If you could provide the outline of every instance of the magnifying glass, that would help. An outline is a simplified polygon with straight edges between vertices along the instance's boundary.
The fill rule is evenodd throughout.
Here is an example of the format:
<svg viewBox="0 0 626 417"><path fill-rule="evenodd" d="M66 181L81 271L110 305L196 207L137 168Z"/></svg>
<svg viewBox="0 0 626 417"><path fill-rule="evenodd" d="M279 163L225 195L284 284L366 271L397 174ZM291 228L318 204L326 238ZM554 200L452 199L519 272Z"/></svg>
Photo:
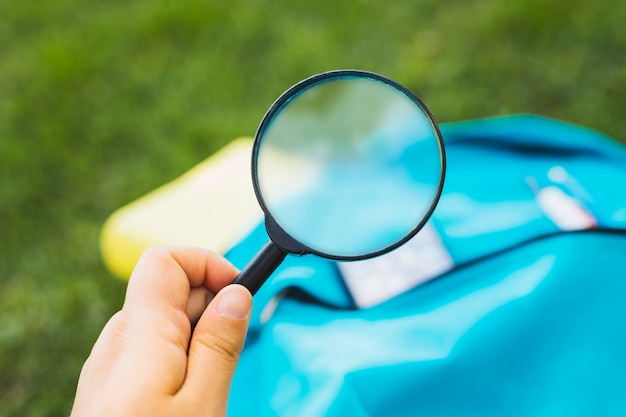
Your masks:
<svg viewBox="0 0 626 417"><path fill-rule="evenodd" d="M262 120L256 133L252 153L252 177L255 194L265 215L265 226L270 239L233 282L243 284L254 294L288 254L299 255L312 254L330 259L343 261L368 259L393 250L412 238L424 225L432 213L440 197L445 174L445 153L441 134L434 118L422 101L404 86L379 74L357 70L338 70L315 75L291 87L274 102Z"/></svg>

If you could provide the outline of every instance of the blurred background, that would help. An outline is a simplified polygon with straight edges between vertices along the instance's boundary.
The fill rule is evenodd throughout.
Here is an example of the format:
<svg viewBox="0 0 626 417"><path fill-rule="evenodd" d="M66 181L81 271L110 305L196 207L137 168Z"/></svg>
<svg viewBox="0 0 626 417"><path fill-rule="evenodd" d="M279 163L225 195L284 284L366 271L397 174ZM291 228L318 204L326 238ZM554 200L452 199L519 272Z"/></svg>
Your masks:
<svg viewBox="0 0 626 417"><path fill-rule="evenodd" d="M382 73L406 85L425 101L440 123L512 113L535 113L591 127L626 142L626 60L626 3L606 0L591 1L405 0L318 1L307 5L284 0L232 1L186 0L170 1L0 0L0 416L59 416L69 414L79 371L105 321L121 306L126 283L112 278L101 263L97 238L103 221L116 209L186 171L237 136L253 135L261 118L276 97L295 82L316 73L337 68L358 68Z"/></svg>

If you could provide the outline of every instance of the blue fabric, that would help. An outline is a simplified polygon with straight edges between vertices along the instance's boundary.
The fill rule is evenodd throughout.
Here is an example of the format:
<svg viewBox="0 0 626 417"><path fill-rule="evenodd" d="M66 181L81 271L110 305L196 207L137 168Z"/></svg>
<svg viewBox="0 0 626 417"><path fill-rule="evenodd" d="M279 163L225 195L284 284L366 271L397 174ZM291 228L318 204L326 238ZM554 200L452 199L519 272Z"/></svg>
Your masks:
<svg viewBox="0 0 626 417"><path fill-rule="evenodd" d="M440 203L431 220L455 265L434 279L370 308L357 308L336 263L312 256L289 257L256 295L251 328L231 392L228 416L626 416L626 302L626 149L605 136L580 127L535 116L514 116L441 125L449 163L446 182ZM595 224L582 230L564 230L538 202L537 193L548 186L559 190L589 212ZM227 253L228 259L242 268L268 238L261 225Z"/></svg>

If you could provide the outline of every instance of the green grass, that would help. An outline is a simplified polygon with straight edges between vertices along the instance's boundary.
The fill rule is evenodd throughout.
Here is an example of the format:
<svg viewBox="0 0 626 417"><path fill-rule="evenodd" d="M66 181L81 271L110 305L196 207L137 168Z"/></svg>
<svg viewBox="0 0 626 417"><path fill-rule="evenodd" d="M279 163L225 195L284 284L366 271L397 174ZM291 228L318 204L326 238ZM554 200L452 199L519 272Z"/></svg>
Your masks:
<svg viewBox="0 0 626 417"><path fill-rule="evenodd" d="M79 370L104 322L121 305L125 284L112 278L99 261L98 230L110 212L187 170L236 136L253 134L260 119L273 100L290 85L314 73L337 68L361 68L386 74L413 89L429 106L440 122L521 112L537 113L592 127L626 141L626 68L624 64L626 3L614 1L529 1L469 0L317 1L303 6L290 1L121 1L34 1L3 0L0 9L0 416L59 416L69 413Z"/></svg>

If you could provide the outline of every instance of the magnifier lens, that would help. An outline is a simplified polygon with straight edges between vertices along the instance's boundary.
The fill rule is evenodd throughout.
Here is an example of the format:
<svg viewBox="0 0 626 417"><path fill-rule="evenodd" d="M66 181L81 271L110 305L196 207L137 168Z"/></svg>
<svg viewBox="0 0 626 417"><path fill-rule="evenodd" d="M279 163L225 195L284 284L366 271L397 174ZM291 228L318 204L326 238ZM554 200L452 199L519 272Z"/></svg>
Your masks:
<svg viewBox="0 0 626 417"><path fill-rule="evenodd" d="M373 256L400 245L419 230L434 208L442 187L444 163L440 134L431 115L420 101L407 90L390 80L367 73L346 72L341 75L319 78L282 97L268 113L257 134L253 157L253 174L257 196L264 210L287 234L307 248L309 252L335 259L361 259Z"/></svg>
<svg viewBox="0 0 626 417"><path fill-rule="evenodd" d="M234 282L244 285L254 294L289 253L318 255L335 260L351 260L366 259L386 252L409 240L425 223L434 209L442 189L445 169L444 150L440 133L432 116L420 100L404 87L387 78L374 73L352 70L342 70L320 74L305 80L285 92L273 105L263 119L256 135L253 149L252 172L255 192L266 217L266 225L270 240L244 268Z"/></svg>

